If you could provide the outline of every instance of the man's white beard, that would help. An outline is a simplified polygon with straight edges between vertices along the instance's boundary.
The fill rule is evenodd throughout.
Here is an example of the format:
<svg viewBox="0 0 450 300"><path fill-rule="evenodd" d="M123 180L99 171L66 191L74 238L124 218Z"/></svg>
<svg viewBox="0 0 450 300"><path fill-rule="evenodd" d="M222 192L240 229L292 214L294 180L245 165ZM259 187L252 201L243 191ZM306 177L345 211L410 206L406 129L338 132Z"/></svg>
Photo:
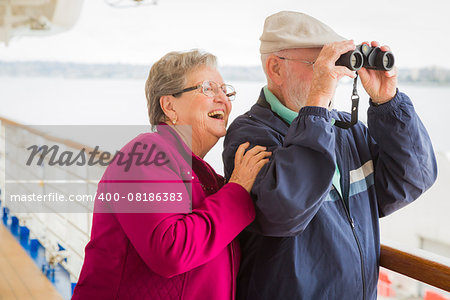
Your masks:
<svg viewBox="0 0 450 300"><path fill-rule="evenodd" d="M290 77L287 83L286 90L287 88L286 94L288 99L287 99L293 106L297 108L297 112L298 111L303 107L305 106L309 93L310 87L305 85L303 82L296 82L296 80L292 77Z"/></svg>
<svg viewBox="0 0 450 300"><path fill-rule="evenodd" d="M306 102L309 95L310 87L301 82L300 83L296 82L291 78L290 78L287 85L287 89L286 93L287 95L288 101L298 108L297 112L298 111L307 104L306 103ZM328 108L328 110L330 110L334 109L334 96L330 101Z"/></svg>
<svg viewBox="0 0 450 300"><path fill-rule="evenodd" d="M309 95L310 89L310 85L305 84L304 82L299 80L293 76L289 76L288 79L286 89L287 100L295 107L296 107L298 112L305 105ZM331 111L334 107L334 94L327 109ZM293 70L290 70L292 75Z"/></svg>

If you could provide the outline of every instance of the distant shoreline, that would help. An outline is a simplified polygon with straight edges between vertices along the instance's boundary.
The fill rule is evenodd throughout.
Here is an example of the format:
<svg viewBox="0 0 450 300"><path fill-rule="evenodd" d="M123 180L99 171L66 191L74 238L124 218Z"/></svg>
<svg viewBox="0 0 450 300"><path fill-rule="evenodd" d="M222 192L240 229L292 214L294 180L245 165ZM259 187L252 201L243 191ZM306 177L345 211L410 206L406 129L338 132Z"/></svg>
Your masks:
<svg viewBox="0 0 450 300"><path fill-rule="evenodd" d="M63 62L31 61L0 61L0 77L37 77L94 79L92 78L105 79L133 79L146 80L151 65L113 64L90 64ZM435 86L450 86L450 70L433 66L424 68L399 68L399 82L403 84L417 84ZM218 69L226 81L233 81L264 82L265 78L264 74L260 66L223 66Z"/></svg>

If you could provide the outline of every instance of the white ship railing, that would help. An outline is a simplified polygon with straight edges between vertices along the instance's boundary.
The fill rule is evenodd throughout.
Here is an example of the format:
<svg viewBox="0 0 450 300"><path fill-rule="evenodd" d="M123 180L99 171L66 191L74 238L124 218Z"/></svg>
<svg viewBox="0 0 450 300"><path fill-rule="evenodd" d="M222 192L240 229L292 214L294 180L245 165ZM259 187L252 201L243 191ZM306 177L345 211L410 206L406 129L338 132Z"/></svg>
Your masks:
<svg viewBox="0 0 450 300"><path fill-rule="evenodd" d="M39 145L57 144L62 151L68 151L77 152L84 148L91 150L91 148L71 141L55 137L18 123L0 117L0 185L3 200L5 196L5 180L11 180L25 178L32 178L25 180L14 180L24 193L37 193L44 194L50 191L68 195L69 192L63 183L68 182L76 183L82 193L94 195L97 188L98 181L92 180L94 174L99 180L105 168L101 166L85 166L71 170L66 167L58 169L58 177L64 180L46 180L47 176L45 167L40 174L31 174L29 169L9 161L9 170L5 169L7 157L5 152L6 134L14 134L14 142L21 145L16 145L18 150L23 143ZM84 258L84 248L89 240L92 223L92 207L74 201L74 205L80 205L81 213L63 213L55 211L50 213L17 212L9 208L11 214L18 218L20 226L26 226L30 232L30 239L37 239L45 249L47 262L51 264L59 263L70 273L72 282L77 282ZM14 145L8 144L9 151L13 152ZM8 207L7 201L2 201L2 206ZM48 205L47 210L52 211L52 206ZM62 246L65 250L61 251L58 245ZM16 153L9 153L13 158ZM7 171L9 177L5 176Z"/></svg>

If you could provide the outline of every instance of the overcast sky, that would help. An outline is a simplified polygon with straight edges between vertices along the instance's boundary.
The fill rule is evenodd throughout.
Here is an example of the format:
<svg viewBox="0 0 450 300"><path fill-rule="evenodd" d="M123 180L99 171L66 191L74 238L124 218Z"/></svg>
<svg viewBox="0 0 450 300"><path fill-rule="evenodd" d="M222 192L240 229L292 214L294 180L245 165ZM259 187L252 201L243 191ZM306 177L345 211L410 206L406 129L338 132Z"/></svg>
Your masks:
<svg viewBox="0 0 450 300"><path fill-rule="evenodd" d="M112 8L102 0L85 0L79 20L73 28L57 35L42 37L19 37L12 40L9 47L0 43L0 60L40 60L103 63L119 62L124 63L150 64L169 51L202 48L218 56L220 65L259 65L259 38L261 34L265 17L281 10L294 10L308 13L332 27L337 33L358 43L367 40L378 40L382 43L390 45L396 57L397 66L404 67L440 66L450 68L450 0L379 0L375 1L291 0L263 1L235 0L159 0L156 6L151 5L124 9Z"/></svg>

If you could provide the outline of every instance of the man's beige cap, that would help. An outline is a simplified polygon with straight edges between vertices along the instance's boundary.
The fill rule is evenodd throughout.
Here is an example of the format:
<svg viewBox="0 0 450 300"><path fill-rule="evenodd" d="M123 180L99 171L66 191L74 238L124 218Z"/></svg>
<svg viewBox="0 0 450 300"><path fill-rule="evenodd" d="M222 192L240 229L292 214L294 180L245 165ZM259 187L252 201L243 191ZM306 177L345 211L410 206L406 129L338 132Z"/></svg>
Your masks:
<svg viewBox="0 0 450 300"><path fill-rule="evenodd" d="M291 11L281 11L266 18L263 33L260 38L261 43L260 50L260 54L270 53L285 49L302 48L310 48L321 47L326 44L334 42L347 40L333 31L329 26L310 16L303 13Z"/></svg>

